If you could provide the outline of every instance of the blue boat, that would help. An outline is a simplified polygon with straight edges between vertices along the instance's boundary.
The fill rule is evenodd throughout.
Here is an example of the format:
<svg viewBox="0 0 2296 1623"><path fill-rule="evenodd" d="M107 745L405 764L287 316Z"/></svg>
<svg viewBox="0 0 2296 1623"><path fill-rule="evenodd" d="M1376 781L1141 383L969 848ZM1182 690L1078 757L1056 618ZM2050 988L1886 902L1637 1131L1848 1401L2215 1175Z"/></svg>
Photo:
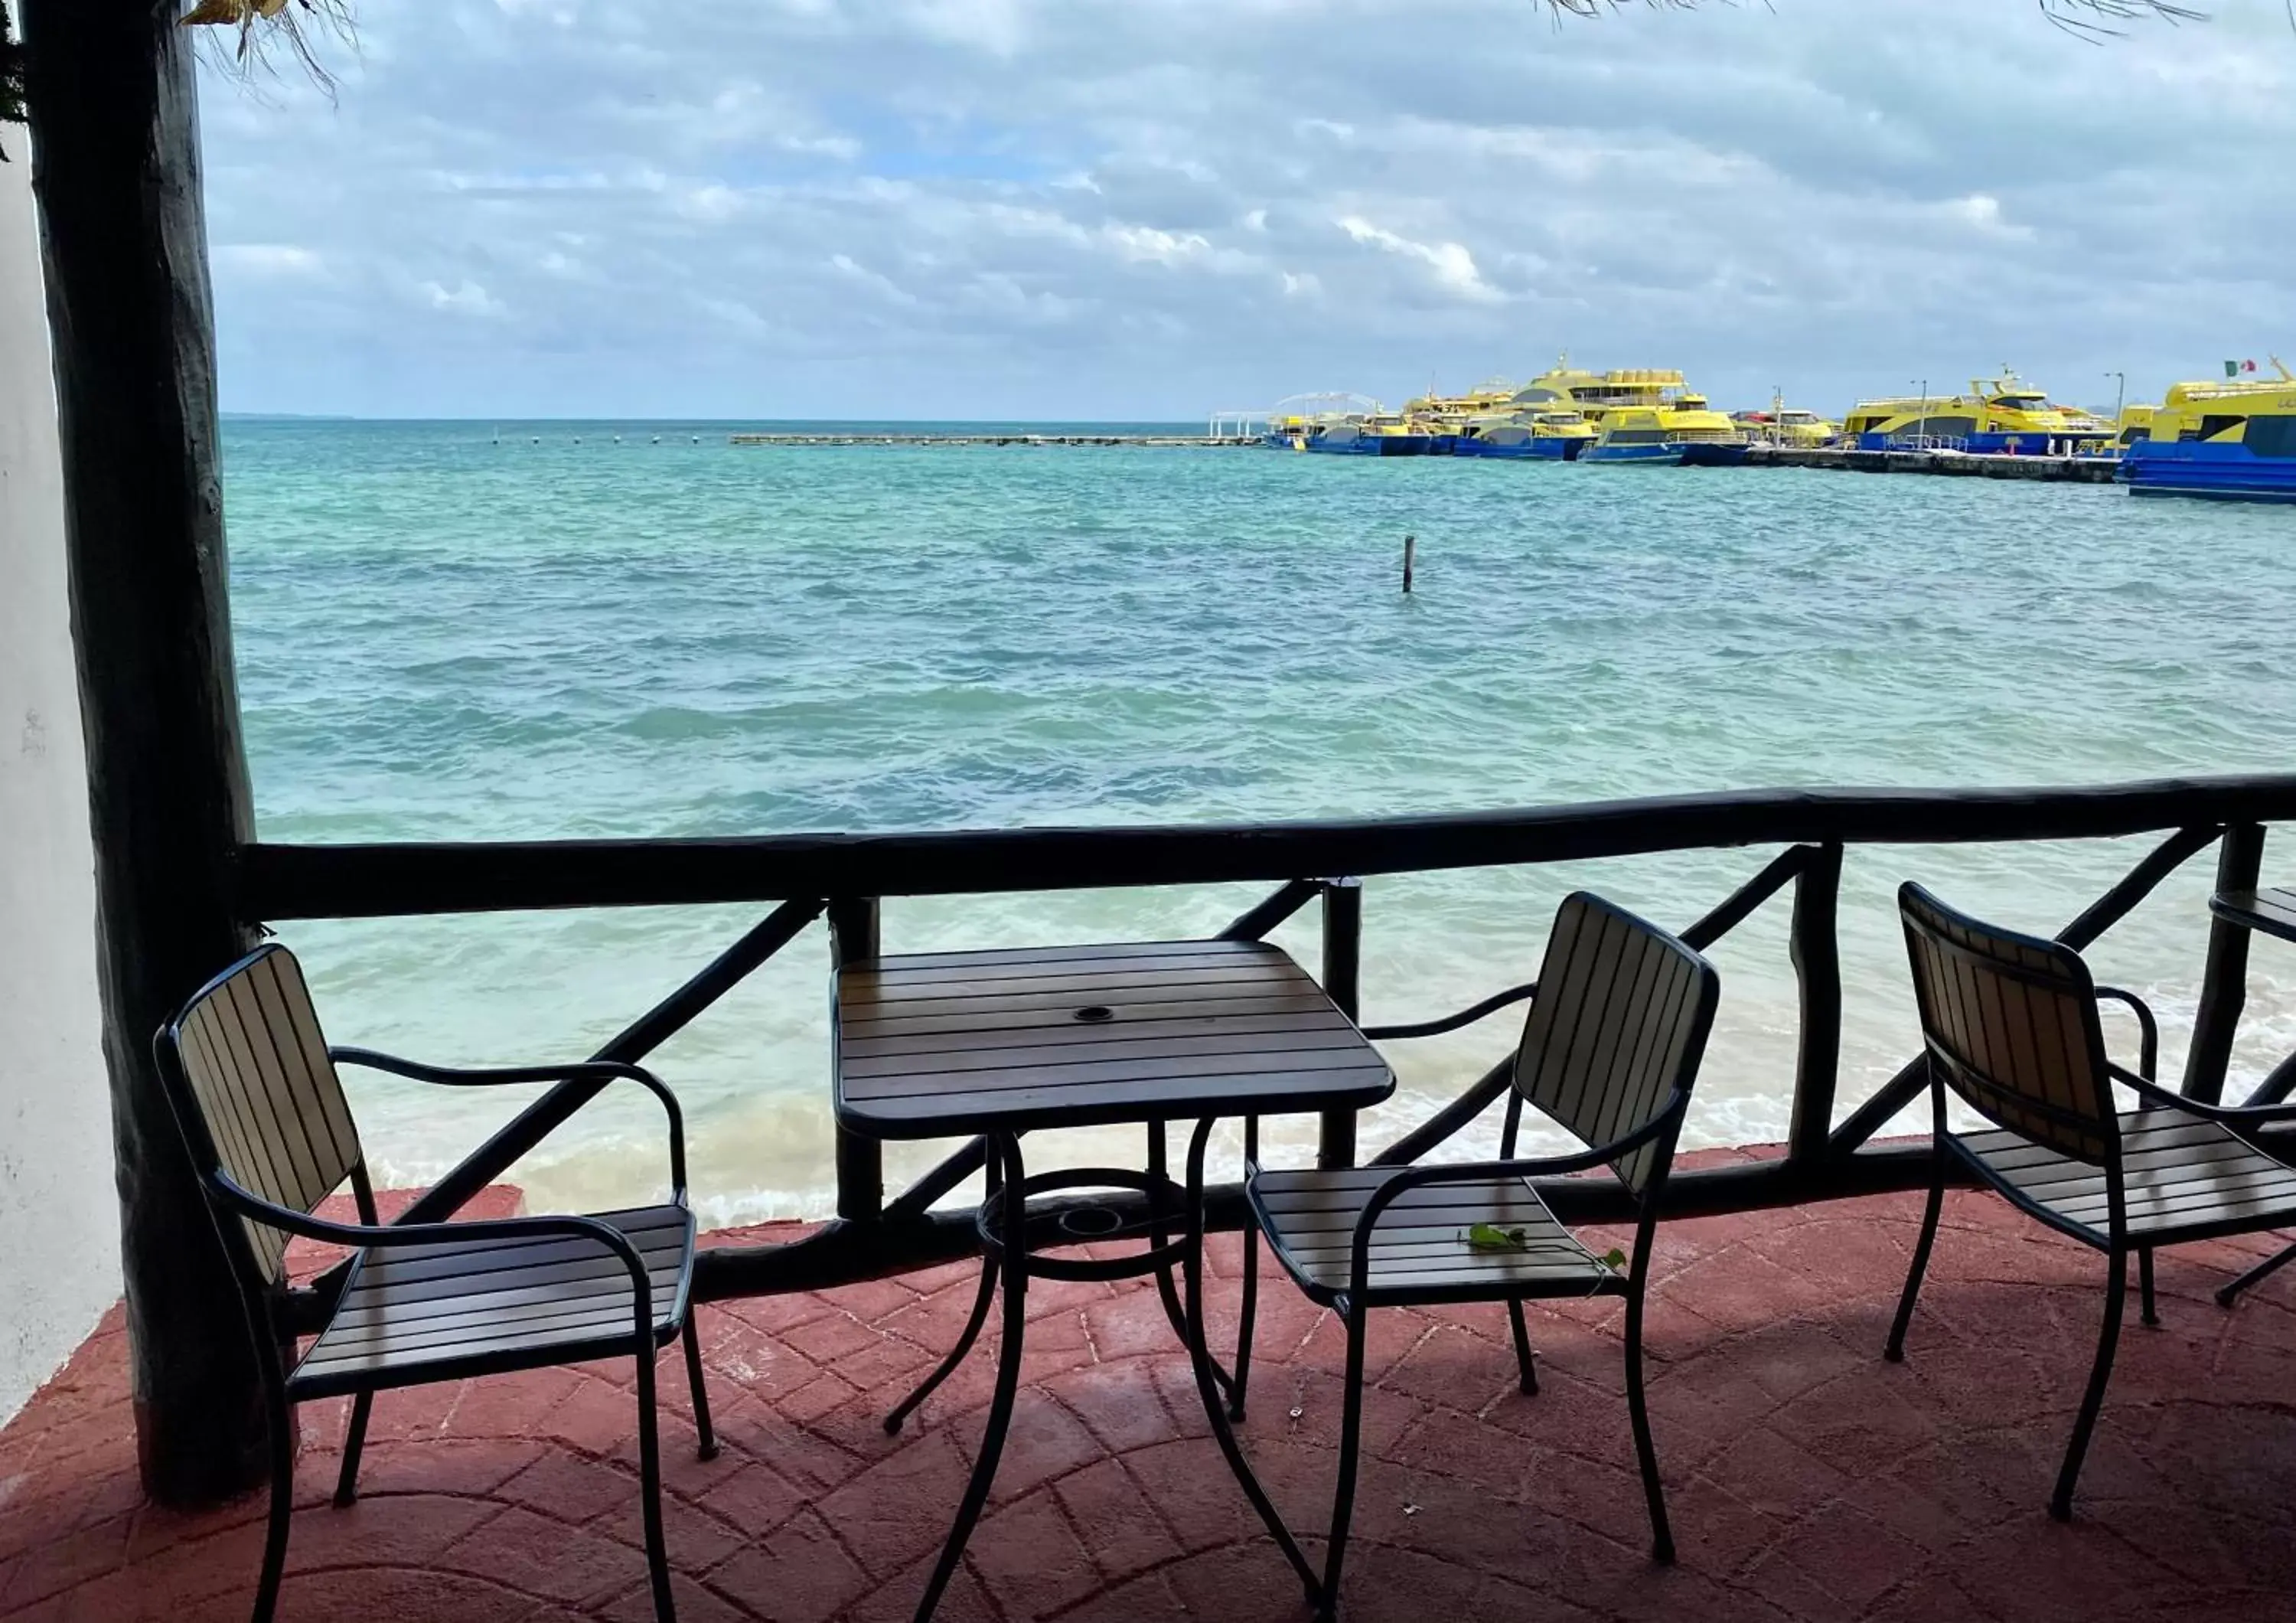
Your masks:
<svg viewBox="0 0 2296 1623"><path fill-rule="evenodd" d="M2101 426L2092 431L2046 433L2040 431L1939 433L1891 432L1866 432L1854 436L1854 449L1871 451L1947 450L1984 455L2078 456L2110 451L2112 438L2111 429ZM1939 425L1948 423L1941 416L1931 420Z"/></svg>
<svg viewBox="0 0 2296 1623"><path fill-rule="evenodd" d="M1368 432L1357 425L1343 424L1319 430L1307 438L1305 449L1311 453L1384 457L1414 457L1429 455L1436 437L1423 433Z"/></svg>
<svg viewBox="0 0 2296 1623"><path fill-rule="evenodd" d="M1538 433L1528 425L1501 424L1457 436L1452 452L1454 456L1509 459L1575 460L1591 441L1585 434Z"/></svg>
<svg viewBox="0 0 2296 1623"><path fill-rule="evenodd" d="M1583 462L1657 466L1680 466L1685 459L1687 447L1682 442L1659 441L1647 442L1635 441L1618 442L1607 435L1588 445L1577 459Z"/></svg>
<svg viewBox="0 0 2296 1623"><path fill-rule="evenodd" d="M2296 416L2250 418L2246 442L2140 440L2127 446L2116 475L2136 495L2179 495L2227 500L2296 503ZM2259 434L2264 429L2278 430L2277 433Z"/></svg>
<svg viewBox="0 0 2296 1623"><path fill-rule="evenodd" d="M2089 454L2110 448L2116 428L2085 411L2053 404L2043 391L2025 383L2006 368L1998 377L1972 379L1965 394L1889 397L1858 401L1843 420L1844 438L1860 450L1949 450L1989 455L2065 456Z"/></svg>
<svg viewBox="0 0 2296 1623"><path fill-rule="evenodd" d="M2180 383L2171 387L2162 406L2144 411L2144 427L2130 433L2117 475L2136 495L2176 494L2228 500L2296 503L2296 376L2274 358L2278 380Z"/></svg>

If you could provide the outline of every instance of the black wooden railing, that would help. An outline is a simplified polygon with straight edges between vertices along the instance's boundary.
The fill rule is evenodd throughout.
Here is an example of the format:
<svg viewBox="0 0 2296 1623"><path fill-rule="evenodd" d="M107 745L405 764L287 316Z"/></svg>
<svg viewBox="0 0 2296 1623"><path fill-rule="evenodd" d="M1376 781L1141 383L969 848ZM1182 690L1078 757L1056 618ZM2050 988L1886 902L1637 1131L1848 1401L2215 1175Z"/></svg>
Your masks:
<svg viewBox="0 0 2296 1623"><path fill-rule="evenodd" d="M1321 902L1323 985L1346 1012L1358 1013L1363 892L1357 879L1300 877L1523 864L1733 846L1784 846L1729 897L1680 931L1693 946L1710 947L1791 885L1791 960L1800 984L1800 1034L1788 1142L1777 1158L1682 1171L1669 1182L1669 1207L1685 1213L1736 1210L1919 1187L1930 1175L1927 1142L1869 1142L1924 1083L1915 1061L1840 1122L1834 1119L1843 1005L1836 920L1843 851L1850 844L2002 843L2167 834L2162 842L2063 929L2061 940L2086 948L2194 855L2218 845L2218 889L2251 889L2258 881L2267 823L2296 820L2296 774L2054 789L1759 791L1419 818L1169 828L1098 828L455 845L245 846L239 854L238 904L248 920L772 900L775 910L693 979L600 1050L598 1057L636 1062L689 1023L826 912L837 961L870 959L880 951L877 897L1265 880L1281 886L1220 934L1257 940L1313 902ZM964 1256L977 1242L970 1215L931 1209L982 1165L980 1143L967 1144L888 1201L879 1144L840 1133L836 1147L838 1219L786 1246L711 1249L698 1265L697 1289L709 1298L831 1286ZM2195 1098L2219 1099L2244 995L2247 935L2222 920L2213 923L2184 1089ZM530 1105L407 1214L416 1219L447 1215L496 1177L594 1093L593 1084L568 1083ZM1414 1162L1469 1125L1507 1091L1511 1053L1430 1119L1369 1158L1376 1165ZM1543 1191L1567 1219L1626 1216L1615 1186L1570 1179ZM1519 986L1447 1017L1370 1030L1390 1038L1456 1028L1525 994ZM1356 1118L1343 1112L1321 1122L1318 1160L1337 1166L1357 1160ZM1240 1222L1240 1192L1231 1185L1211 1192L1213 1223ZM2282 1067L2265 1092L2296 1085L2296 1068Z"/></svg>

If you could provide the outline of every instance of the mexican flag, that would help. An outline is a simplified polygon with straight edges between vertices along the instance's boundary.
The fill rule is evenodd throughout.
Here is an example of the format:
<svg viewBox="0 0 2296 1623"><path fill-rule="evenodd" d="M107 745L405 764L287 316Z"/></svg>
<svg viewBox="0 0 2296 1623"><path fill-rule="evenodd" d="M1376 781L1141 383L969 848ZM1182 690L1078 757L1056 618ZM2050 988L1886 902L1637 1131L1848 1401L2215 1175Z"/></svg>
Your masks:
<svg viewBox="0 0 2296 1623"><path fill-rule="evenodd" d="M2236 361L2228 359L2224 362L2225 375L2228 378L2235 378L2243 373L2253 373L2257 371L2257 363L2252 359Z"/></svg>

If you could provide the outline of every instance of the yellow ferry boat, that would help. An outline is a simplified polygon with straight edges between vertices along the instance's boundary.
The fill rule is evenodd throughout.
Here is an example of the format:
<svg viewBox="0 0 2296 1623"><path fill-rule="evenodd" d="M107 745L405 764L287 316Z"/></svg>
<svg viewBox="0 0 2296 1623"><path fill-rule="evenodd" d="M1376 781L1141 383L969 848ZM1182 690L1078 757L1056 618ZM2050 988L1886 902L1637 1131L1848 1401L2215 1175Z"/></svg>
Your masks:
<svg viewBox="0 0 2296 1623"><path fill-rule="evenodd" d="M2026 383L2006 367L1998 377L1972 379L1968 394L1889 397L1859 401L1843 420L1842 434L1859 449L1946 449L1992 454L2071 455L2099 448L2114 436L2114 427L2084 410L2053 404L2043 391Z"/></svg>
<svg viewBox="0 0 2296 1623"><path fill-rule="evenodd" d="M2161 406L2150 410L2140 430L2124 413L2126 440L2119 476L2136 495L2180 494L2224 499L2296 502L2296 375L2275 356L2271 362L2276 379L2184 382L2171 387Z"/></svg>
<svg viewBox="0 0 2296 1623"><path fill-rule="evenodd" d="M1808 409L1786 408L1775 399L1767 410L1750 410L1732 414L1732 419L1750 442L1801 449L1817 449L1830 444L1841 432L1840 425Z"/></svg>
<svg viewBox="0 0 2296 1623"><path fill-rule="evenodd" d="M1742 444L1743 434L1726 415L1712 409L1705 397L1689 389L1682 372L1674 369L1635 368L1597 373L1570 367L1567 354L1550 370L1531 381L1515 398L1521 406L1577 410L1595 431L1595 438L1578 455L1580 461L1679 464L1689 444Z"/></svg>
<svg viewBox="0 0 2296 1623"><path fill-rule="evenodd" d="M1456 456L1574 461L1597 436L1597 428L1576 409L1531 406L1491 412L1467 421L1455 438L1451 450Z"/></svg>
<svg viewBox="0 0 2296 1623"><path fill-rule="evenodd" d="M1431 388L1427 394L1406 401L1401 414L1415 431L1428 434L1434 442L1433 454L1447 454L1453 442L1473 422L1506 411L1516 392L1516 385L1504 377L1489 378L1461 395L1446 396Z"/></svg>

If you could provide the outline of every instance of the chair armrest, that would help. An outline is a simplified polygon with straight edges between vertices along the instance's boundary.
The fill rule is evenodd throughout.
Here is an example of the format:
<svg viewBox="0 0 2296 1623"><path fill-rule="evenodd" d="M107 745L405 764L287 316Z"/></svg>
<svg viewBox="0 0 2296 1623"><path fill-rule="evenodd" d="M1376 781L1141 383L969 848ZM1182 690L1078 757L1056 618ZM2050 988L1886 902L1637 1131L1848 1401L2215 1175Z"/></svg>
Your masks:
<svg viewBox="0 0 2296 1623"><path fill-rule="evenodd" d="M1536 982L1512 987L1453 1014L1426 1022L1365 1027L1363 1035L1371 1040L1408 1039L1440 1034L1469 1025L1510 1004L1534 997L1538 989Z"/></svg>
<svg viewBox="0 0 2296 1623"><path fill-rule="evenodd" d="M1350 1289L1358 1298L1367 1286L1370 1246L1381 1216L1402 1194L1417 1188L1511 1176L1558 1175L1590 1170L1614 1161L1652 1143L1677 1127L1688 1105L1688 1093L1677 1088L1662 1108L1639 1129L1603 1145L1554 1157L1405 1167L1385 1179L1368 1199L1354 1226L1351 1248Z"/></svg>
<svg viewBox="0 0 2296 1623"><path fill-rule="evenodd" d="M2140 1053L2139 1072L2147 1080L2156 1079L2158 1073L2159 1029L2157 1021L2148 1004L2134 992L2113 985L2095 985L2092 989L2096 999L2122 1003L2133 1011L2140 1027Z"/></svg>
<svg viewBox="0 0 2296 1623"><path fill-rule="evenodd" d="M548 1066L505 1067L448 1067L420 1062L357 1046L330 1047L329 1056L335 1063L387 1073L429 1083L453 1086L487 1086L572 1081L629 1081L646 1088L661 1104L667 1115L673 1190L677 1203L685 1204L687 1173L682 1109L674 1093L657 1075L637 1065L617 1061L590 1060Z"/></svg>
<svg viewBox="0 0 2296 1623"><path fill-rule="evenodd" d="M651 1339L652 1322L651 1280L644 1258L626 1234L597 1218L573 1215L544 1215L458 1223L401 1223L384 1225L336 1223L274 1203L249 1191L219 1169L206 1175L221 1199L245 1218L304 1238L355 1248L392 1248L491 1238L515 1239L567 1238L591 1240L619 1259L631 1277L636 1314L643 1334Z"/></svg>
<svg viewBox="0 0 2296 1623"><path fill-rule="evenodd" d="M2164 1089L2149 1080L2108 1062L2108 1071L2116 1079L2131 1087L2150 1106L2177 1110L2234 1128L2259 1129L2296 1120L2296 1100L2270 1105L2230 1107L2202 1102Z"/></svg>

